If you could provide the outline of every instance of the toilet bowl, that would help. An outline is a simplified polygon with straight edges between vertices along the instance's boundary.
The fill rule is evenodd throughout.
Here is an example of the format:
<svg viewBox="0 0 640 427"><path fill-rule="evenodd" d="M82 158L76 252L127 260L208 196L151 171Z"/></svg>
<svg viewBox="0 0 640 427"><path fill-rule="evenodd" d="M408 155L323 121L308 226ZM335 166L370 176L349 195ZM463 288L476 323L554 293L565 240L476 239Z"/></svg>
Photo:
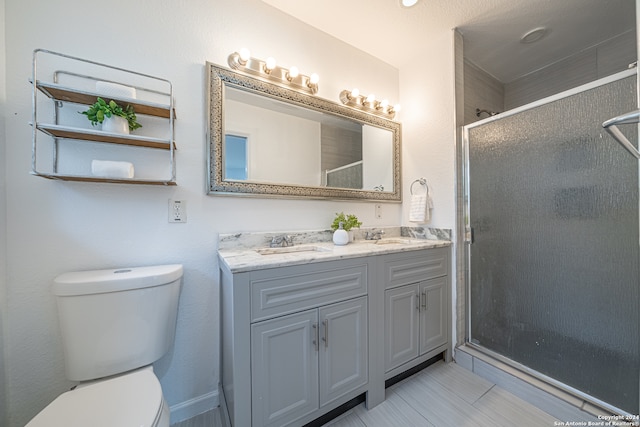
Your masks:
<svg viewBox="0 0 640 427"><path fill-rule="evenodd" d="M80 381L79 385L59 396L30 421L26 427L112 427L119 426L146 427L168 427L170 423L170 411L164 399L160 383L153 370L151 364L165 355L174 340L178 303L183 271L181 265L169 265L67 273L55 278L53 289L57 302L59 320L65 356L66 375L70 380Z"/></svg>
<svg viewBox="0 0 640 427"><path fill-rule="evenodd" d="M133 372L86 384L82 384L73 390L65 392L57 398L28 423L26 427L105 427L124 426L147 427L168 427L170 423L170 416L169 409L163 398L161 387L150 366Z"/></svg>

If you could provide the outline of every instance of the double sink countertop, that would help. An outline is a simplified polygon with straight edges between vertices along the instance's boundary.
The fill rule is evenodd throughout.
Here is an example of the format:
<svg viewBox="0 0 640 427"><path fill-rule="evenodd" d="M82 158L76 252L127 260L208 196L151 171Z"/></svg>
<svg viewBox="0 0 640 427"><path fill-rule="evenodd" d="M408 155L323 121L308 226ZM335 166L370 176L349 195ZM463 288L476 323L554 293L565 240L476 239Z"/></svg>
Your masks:
<svg viewBox="0 0 640 427"><path fill-rule="evenodd" d="M357 230L355 241L343 246L336 245L331 241L332 231L326 230L309 232L232 234L220 235L220 240L218 253L220 262L225 264L228 270L233 273L248 271L256 269L272 268L318 262L385 254L441 247L447 247L451 245L451 240L428 239L414 233L407 233L399 227L384 228L385 233L380 240L364 240L364 230ZM271 238L288 234L293 240L293 245L287 246L270 247Z"/></svg>

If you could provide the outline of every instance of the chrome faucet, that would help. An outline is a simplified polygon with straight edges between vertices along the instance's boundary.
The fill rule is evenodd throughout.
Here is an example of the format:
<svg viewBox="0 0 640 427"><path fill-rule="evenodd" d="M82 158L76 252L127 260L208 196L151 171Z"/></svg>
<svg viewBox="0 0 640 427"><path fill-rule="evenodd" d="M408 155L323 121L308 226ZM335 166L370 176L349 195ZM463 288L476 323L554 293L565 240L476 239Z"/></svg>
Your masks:
<svg viewBox="0 0 640 427"><path fill-rule="evenodd" d="M293 237L289 235L282 235L280 236L274 236L271 241L270 243L270 247L285 247L292 246L294 245L293 241Z"/></svg>
<svg viewBox="0 0 640 427"><path fill-rule="evenodd" d="M381 239L383 234L385 233L384 230L375 230L375 229L371 231L367 231L365 234L365 240L379 240Z"/></svg>

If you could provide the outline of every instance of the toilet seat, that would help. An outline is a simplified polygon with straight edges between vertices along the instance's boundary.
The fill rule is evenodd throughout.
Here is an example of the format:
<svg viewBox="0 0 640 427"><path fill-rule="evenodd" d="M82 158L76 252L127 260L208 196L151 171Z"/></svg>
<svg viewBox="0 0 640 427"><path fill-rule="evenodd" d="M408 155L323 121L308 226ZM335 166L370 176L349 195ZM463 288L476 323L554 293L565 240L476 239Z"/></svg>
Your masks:
<svg viewBox="0 0 640 427"><path fill-rule="evenodd" d="M151 368L144 368L130 373L80 386L73 390L64 393L57 398L28 423L26 427L107 427L120 426L155 427L159 425L162 417L166 418L167 408L163 398L160 383Z"/></svg>

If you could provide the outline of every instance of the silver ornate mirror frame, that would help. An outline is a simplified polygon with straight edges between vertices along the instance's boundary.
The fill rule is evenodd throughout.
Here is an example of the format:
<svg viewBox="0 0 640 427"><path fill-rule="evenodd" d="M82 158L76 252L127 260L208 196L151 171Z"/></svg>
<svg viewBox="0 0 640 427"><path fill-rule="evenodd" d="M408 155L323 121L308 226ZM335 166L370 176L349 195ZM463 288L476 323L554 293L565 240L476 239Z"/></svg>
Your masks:
<svg viewBox="0 0 640 427"><path fill-rule="evenodd" d="M298 92L262 79L247 76L208 62L206 68L207 77L208 131L209 156L208 161L208 195L228 195L266 197L325 199L349 199L394 202L401 202L401 127L400 123L375 116L324 99ZM224 107L224 99L225 87L232 87L306 108L343 117L365 124L391 131L393 136L393 191L386 192L326 187L319 187L235 181L227 181L223 179Z"/></svg>

